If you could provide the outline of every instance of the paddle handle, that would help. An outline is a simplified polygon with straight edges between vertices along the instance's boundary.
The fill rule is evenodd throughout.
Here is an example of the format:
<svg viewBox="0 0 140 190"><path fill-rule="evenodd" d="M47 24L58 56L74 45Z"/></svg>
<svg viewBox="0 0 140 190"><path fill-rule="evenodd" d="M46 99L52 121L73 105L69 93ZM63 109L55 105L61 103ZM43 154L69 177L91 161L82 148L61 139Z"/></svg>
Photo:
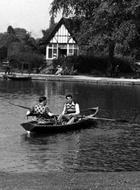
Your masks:
<svg viewBox="0 0 140 190"><path fill-rule="evenodd" d="M101 121L107 121L116 122L120 122L129 123L129 121L128 120L120 119L116 119L106 118L94 117L90 117L91 119Z"/></svg>
<svg viewBox="0 0 140 190"><path fill-rule="evenodd" d="M21 108L30 110L30 108L22 105L15 104L11 102L7 102L10 104Z"/></svg>

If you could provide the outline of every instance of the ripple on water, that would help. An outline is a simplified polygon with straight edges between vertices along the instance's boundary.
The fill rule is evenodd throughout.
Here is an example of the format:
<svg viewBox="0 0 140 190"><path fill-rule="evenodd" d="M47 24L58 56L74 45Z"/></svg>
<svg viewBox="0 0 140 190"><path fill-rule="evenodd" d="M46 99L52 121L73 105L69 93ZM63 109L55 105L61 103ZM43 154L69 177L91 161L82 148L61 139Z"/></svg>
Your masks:
<svg viewBox="0 0 140 190"><path fill-rule="evenodd" d="M60 113L67 93L71 92L80 104L81 109L98 105L100 109L98 117L120 118L132 121L139 121L139 116L138 116L140 105L139 106L140 98L139 94L140 86L134 87L96 86L92 84L57 82L51 82L45 81L41 82L33 81L29 83L6 81L0 81L0 98L0 150L0 170L3 171L21 172L44 171L76 171L80 172L87 171L136 171L140 170L140 162L139 158L140 146L140 125L115 122L98 122L96 128L93 127L89 129L63 134L41 136L35 135L28 137L25 135L25 131L21 128L20 123L25 120L24 116L27 110L12 106L7 102L9 101L29 107L34 104L40 95L44 95L48 96L48 104L54 113Z"/></svg>

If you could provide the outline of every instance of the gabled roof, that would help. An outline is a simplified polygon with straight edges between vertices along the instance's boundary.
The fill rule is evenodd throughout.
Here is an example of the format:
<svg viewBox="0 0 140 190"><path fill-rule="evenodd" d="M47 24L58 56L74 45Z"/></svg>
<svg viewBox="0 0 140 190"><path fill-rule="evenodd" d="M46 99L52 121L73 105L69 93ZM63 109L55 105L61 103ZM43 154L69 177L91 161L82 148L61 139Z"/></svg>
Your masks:
<svg viewBox="0 0 140 190"><path fill-rule="evenodd" d="M60 20L56 25L50 34L47 38L46 40L46 44L48 44L53 37L54 37L56 33L59 29L61 26L62 25L64 25L72 37L75 41L77 44L76 35L74 34L75 32L73 31L78 31L79 26L78 22L79 21L71 18L66 19L68 18L61 18Z"/></svg>

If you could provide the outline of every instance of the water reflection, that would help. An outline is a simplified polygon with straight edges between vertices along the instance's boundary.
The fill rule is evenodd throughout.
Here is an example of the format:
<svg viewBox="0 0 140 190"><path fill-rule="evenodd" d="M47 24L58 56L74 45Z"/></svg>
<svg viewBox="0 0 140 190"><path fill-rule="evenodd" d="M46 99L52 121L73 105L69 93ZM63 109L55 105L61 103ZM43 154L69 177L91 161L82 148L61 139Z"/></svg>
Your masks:
<svg viewBox="0 0 140 190"><path fill-rule="evenodd" d="M128 125L114 126L109 126L105 125L99 126L95 129L88 129L75 133L69 133L66 135L62 134L50 136L39 136L25 137L26 144L22 142L22 145L29 154L28 161L40 170L46 171L50 170L75 171L79 172L88 171L134 171L132 170L139 171L140 169L139 153L140 141L140 128L133 126L134 127Z"/></svg>
<svg viewBox="0 0 140 190"><path fill-rule="evenodd" d="M62 171L69 169L69 170L74 168L74 163L76 159L77 161L77 155L79 151L79 139L80 133L68 133L67 135L63 134L47 136L34 136L34 135L29 137L25 136L24 137L23 139L25 140L26 144L22 142L22 146L29 154L28 160L30 163L32 165L39 170L47 171L50 170L64 170Z"/></svg>
<svg viewBox="0 0 140 190"><path fill-rule="evenodd" d="M1 159L0 166L1 171L52 171L56 170L63 171L76 171L80 172L87 171L129 171L140 170L139 152L140 150L140 130L139 126L126 123L99 122L96 128L92 128L75 132L46 136L31 136L30 138L25 135L25 132L20 125L21 122L26 121L25 115L26 110L13 106L8 103L9 101L18 104L29 107L37 101L39 96L44 95L48 96L48 102L49 106L54 113L59 114L62 110L63 105L66 93L72 93L75 99L79 102L81 109L95 106L99 106L100 110L98 116L103 117L125 119L131 121L140 123L140 119L139 115L140 111L140 86L97 86L92 84L63 82L34 81L24 82L0 80L0 128L1 132L0 137L0 161Z"/></svg>

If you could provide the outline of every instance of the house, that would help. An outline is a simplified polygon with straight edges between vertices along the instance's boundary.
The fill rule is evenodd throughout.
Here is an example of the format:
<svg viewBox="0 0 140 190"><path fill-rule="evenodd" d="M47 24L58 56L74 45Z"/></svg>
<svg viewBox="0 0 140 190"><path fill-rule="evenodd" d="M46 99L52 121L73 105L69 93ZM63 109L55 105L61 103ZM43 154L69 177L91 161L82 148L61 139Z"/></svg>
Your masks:
<svg viewBox="0 0 140 190"><path fill-rule="evenodd" d="M79 47L76 40L73 35L71 31L72 28L69 21L71 20L65 18L61 18L61 19L56 25L51 33L48 37L46 41L46 60L47 62L51 61L60 57L64 57L68 56L77 55L79 54Z"/></svg>

